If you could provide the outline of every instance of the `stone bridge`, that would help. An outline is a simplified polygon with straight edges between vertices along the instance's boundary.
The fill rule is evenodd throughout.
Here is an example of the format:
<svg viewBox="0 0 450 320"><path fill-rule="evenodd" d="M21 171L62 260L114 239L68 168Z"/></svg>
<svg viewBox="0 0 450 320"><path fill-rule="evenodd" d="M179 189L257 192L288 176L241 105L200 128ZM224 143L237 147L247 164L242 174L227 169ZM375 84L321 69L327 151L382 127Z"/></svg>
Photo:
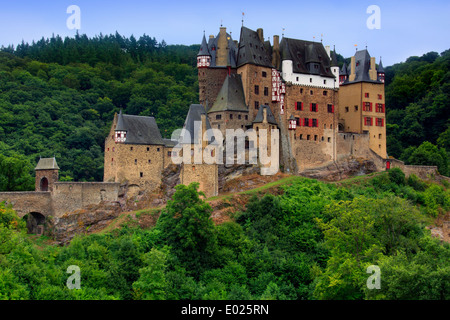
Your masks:
<svg viewBox="0 0 450 320"><path fill-rule="evenodd" d="M54 215L51 192L0 192L0 201L5 201L7 205L11 205L20 218L27 218L27 227L29 231L33 233L42 234L44 225L47 217Z"/></svg>

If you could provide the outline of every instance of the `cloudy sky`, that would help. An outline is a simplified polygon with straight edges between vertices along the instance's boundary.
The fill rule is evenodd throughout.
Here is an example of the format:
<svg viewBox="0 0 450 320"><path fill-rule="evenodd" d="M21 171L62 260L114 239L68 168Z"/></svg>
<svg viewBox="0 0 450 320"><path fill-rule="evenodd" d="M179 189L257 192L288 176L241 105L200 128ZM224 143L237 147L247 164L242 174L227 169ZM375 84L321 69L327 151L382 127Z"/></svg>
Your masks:
<svg viewBox="0 0 450 320"><path fill-rule="evenodd" d="M77 5L80 9L81 32L91 36L118 32L126 36L134 35L138 37L144 33L169 44L200 44L203 33L216 35L222 23L234 39L238 39L244 11L244 25L251 29L263 28L265 38L283 34L287 37L315 41L323 40L324 45L336 46L336 51L346 57L352 56L355 51L355 44L360 49L367 47L371 55L382 59L385 66L400 62L413 55L421 55L430 51L441 52L450 48L450 0L406 1L363 0L355 1L333 1L329 0L313 1L240 0L214 1L197 0L179 1L128 0L124 1L80 0L45 0L33 1L29 0L13 1L0 0L0 45L18 44L23 40L27 42L58 34L62 36L73 36L76 30L67 28L67 20L72 15L67 13L67 8L71 5ZM374 22L374 11L366 12L370 5L376 5L380 10L380 29L368 29L367 20Z"/></svg>

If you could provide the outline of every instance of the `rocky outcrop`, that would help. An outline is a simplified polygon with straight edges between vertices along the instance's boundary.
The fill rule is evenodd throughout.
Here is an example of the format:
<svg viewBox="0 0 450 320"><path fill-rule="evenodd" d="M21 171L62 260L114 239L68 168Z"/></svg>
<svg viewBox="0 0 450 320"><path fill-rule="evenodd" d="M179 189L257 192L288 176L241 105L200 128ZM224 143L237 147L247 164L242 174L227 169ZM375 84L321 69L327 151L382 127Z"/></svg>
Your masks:
<svg viewBox="0 0 450 320"><path fill-rule="evenodd" d="M337 181L351 177L376 172L377 168L373 161L365 159L359 158L352 158L344 161L334 162L328 165L321 167L312 169L308 169L300 173L299 175L309 178L321 180L326 181Z"/></svg>
<svg viewBox="0 0 450 320"><path fill-rule="evenodd" d="M64 244L68 242L77 234L83 234L92 233L100 230L107 226L111 221L119 216L122 211L121 206L119 202L103 202L97 205L92 205L82 209L67 213L58 218L54 218L51 225L48 229L46 233L52 237L61 244Z"/></svg>

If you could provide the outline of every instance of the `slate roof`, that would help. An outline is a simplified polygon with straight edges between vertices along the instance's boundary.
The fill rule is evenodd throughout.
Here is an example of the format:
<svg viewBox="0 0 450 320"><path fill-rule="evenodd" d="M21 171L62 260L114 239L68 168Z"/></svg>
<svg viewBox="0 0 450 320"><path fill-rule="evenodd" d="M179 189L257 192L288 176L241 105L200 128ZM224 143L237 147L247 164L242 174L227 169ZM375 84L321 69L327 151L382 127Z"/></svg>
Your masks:
<svg viewBox="0 0 450 320"><path fill-rule="evenodd" d="M239 48L237 56L237 67L247 64L252 64L260 66L272 67L272 63L271 52L267 47L267 43L261 41L259 37L257 32L245 27L241 27L241 31L239 44Z"/></svg>
<svg viewBox="0 0 450 320"><path fill-rule="evenodd" d="M165 145L156 122L154 117L128 115L120 113L118 116L118 121L115 130L127 131L127 134L125 144L134 144L157 145Z"/></svg>
<svg viewBox="0 0 450 320"><path fill-rule="evenodd" d="M349 74L347 65L345 61L344 62L344 63L340 71L340 75L347 75Z"/></svg>
<svg viewBox="0 0 450 320"><path fill-rule="evenodd" d="M214 112L225 111L239 111L248 112L248 108L245 103L245 99L242 81L240 74L231 74L226 77L223 84L221 89L219 92L215 102L211 108L208 113Z"/></svg>
<svg viewBox="0 0 450 320"><path fill-rule="evenodd" d="M336 52L334 49L331 53L331 66L333 67L338 66L338 62Z"/></svg>
<svg viewBox="0 0 450 320"><path fill-rule="evenodd" d="M201 115L206 113L204 106L200 104L192 104L189 109L180 137L180 143L185 144L191 144L195 143L195 121L201 121ZM212 129L208 118L206 115L206 130ZM215 141L214 137L211 137L210 142ZM190 137L190 141L187 134L185 133L189 131Z"/></svg>
<svg viewBox="0 0 450 320"><path fill-rule="evenodd" d="M381 58L380 57L380 62L378 66L377 71L379 73L385 73L385 71L382 64Z"/></svg>
<svg viewBox="0 0 450 320"><path fill-rule="evenodd" d="M295 73L312 74L308 68L308 63L319 63L319 70L315 74L325 77L335 78L330 69L331 65L329 57L322 43L288 38L284 37L280 43L280 54L282 60L289 60L293 61L293 72Z"/></svg>
<svg viewBox="0 0 450 320"><path fill-rule="evenodd" d="M35 170L47 170L60 169L57 164L55 157L51 158L40 158L40 159L36 167L35 166Z"/></svg>
<svg viewBox="0 0 450 320"><path fill-rule="evenodd" d="M344 84L360 82L366 82L379 83L379 81L375 81L370 79L369 73L370 67L370 59L371 59L370 55L367 50L360 50L355 53L355 77L354 81L349 81L347 80ZM349 75L351 71L352 70L349 70Z"/></svg>
<svg viewBox="0 0 450 320"><path fill-rule="evenodd" d="M165 147L167 147L171 148L175 147L178 142L177 140L166 139L164 138L161 140L163 140Z"/></svg>
<svg viewBox="0 0 450 320"><path fill-rule="evenodd" d="M257 113L254 120L253 119L253 123L262 123L263 121L263 110L266 109L267 111L267 119L268 123L278 125L272 112L269 106L265 105L261 105Z"/></svg>
<svg viewBox="0 0 450 320"><path fill-rule="evenodd" d="M208 48L208 44L207 44L205 35L203 35L203 37L199 52L197 56L209 56L211 55Z"/></svg>

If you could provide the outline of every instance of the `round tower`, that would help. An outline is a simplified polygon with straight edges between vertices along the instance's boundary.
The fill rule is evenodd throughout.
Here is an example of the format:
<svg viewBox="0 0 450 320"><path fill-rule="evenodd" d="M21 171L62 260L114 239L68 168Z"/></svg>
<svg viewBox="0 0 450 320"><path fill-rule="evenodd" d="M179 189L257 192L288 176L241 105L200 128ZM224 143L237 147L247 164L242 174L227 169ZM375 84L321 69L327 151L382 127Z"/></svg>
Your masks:
<svg viewBox="0 0 450 320"><path fill-rule="evenodd" d="M123 117L121 109L120 112L118 116L117 124L115 130L115 142L118 143L124 143L126 140L127 131L125 127Z"/></svg>
<svg viewBox="0 0 450 320"><path fill-rule="evenodd" d="M205 35L203 35L203 37L199 52L197 56L197 68L206 68L210 66L211 62L211 55L208 49L208 44L207 44Z"/></svg>
<svg viewBox="0 0 450 320"><path fill-rule="evenodd" d="M385 82L385 72L382 64L381 57L380 58L380 62L377 69L377 80L383 83Z"/></svg>

